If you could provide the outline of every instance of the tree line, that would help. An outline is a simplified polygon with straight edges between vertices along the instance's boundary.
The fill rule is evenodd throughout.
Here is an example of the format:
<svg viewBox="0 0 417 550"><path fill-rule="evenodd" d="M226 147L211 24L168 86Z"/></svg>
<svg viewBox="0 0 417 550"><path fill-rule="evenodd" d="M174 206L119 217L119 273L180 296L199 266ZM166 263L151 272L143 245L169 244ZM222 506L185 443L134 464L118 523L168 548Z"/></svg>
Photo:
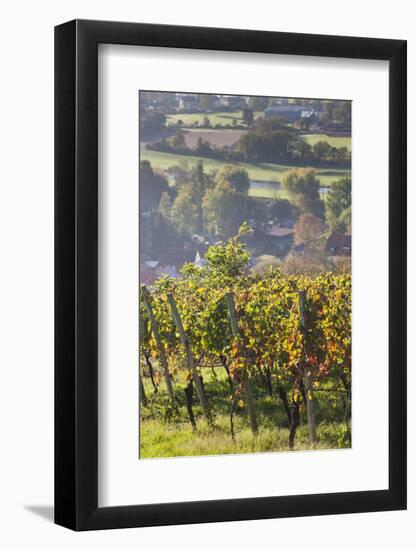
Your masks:
<svg viewBox="0 0 417 550"><path fill-rule="evenodd" d="M336 165L349 163L351 159L350 151L345 146L335 147L323 140L316 143L312 146L300 136L279 123L278 129L274 129L273 120L257 119L254 127L245 132L233 146L226 146L218 147L200 137L195 147L187 146L184 134L180 132L170 137L165 137L161 140L146 145L146 149L182 155L193 155L231 162L255 162L288 163L303 165L325 164Z"/></svg>

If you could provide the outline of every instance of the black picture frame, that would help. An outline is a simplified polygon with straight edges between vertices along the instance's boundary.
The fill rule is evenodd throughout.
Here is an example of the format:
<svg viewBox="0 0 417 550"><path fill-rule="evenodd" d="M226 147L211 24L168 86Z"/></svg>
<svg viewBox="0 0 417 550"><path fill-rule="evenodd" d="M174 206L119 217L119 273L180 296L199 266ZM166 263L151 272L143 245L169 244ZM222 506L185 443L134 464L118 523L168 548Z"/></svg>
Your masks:
<svg viewBox="0 0 417 550"><path fill-rule="evenodd" d="M86 530L257 519L406 509L406 41L227 29L205 28L97 21L75 20L55 27L55 523L76 530ZM98 43L150 46L380 60L389 61L389 476L389 488L384 490L191 502L110 507L98 507L98 287Z"/></svg>

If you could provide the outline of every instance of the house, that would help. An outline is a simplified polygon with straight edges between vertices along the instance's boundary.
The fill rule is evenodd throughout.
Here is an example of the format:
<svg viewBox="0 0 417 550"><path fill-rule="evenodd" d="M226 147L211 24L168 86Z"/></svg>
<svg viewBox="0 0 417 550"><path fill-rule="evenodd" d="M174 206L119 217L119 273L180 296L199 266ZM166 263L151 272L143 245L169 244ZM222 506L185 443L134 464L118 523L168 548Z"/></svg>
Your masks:
<svg viewBox="0 0 417 550"><path fill-rule="evenodd" d="M347 235L335 232L328 237L326 244L326 253L330 256L351 256L351 235Z"/></svg>
<svg viewBox="0 0 417 550"><path fill-rule="evenodd" d="M271 247L275 254L282 256L282 254L287 252L291 248L293 241L294 227L284 227L279 224L275 224L267 226L265 233L265 237L270 241Z"/></svg>

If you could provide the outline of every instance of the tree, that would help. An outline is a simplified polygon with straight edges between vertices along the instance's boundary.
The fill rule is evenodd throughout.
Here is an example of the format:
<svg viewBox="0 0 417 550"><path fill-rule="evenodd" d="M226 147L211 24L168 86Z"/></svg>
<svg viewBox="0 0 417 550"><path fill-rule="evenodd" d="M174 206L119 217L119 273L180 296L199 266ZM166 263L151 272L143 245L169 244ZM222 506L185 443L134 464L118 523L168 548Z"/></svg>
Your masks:
<svg viewBox="0 0 417 550"><path fill-rule="evenodd" d="M294 244L303 244L307 252L317 252L322 251L324 242L324 227L322 221L313 215L308 213L309 214L303 214L297 221L294 227Z"/></svg>
<svg viewBox="0 0 417 550"><path fill-rule="evenodd" d="M258 117L254 124L257 131L261 133L270 133L277 130L288 130L285 118L276 116L270 118Z"/></svg>
<svg viewBox="0 0 417 550"><path fill-rule="evenodd" d="M279 198L277 199L271 199L267 201L268 219L273 220L275 223L284 221L294 217L298 215L298 212L296 208L288 199L283 199Z"/></svg>
<svg viewBox="0 0 417 550"><path fill-rule="evenodd" d="M225 275L233 280L237 277L243 275L247 267L250 256L245 243L244 238L250 235L253 231L251 227L247 222L243 222L237 229L234 236L229 238L226 243L220 243L209 247L205 256L211 276L221 275Z"/></svg>
<svg viewBox="0 0 417 550"><path fill-rule="evenodd" d="M200 94L198 97L198 104L201 110L203 111L207 111L212 109L214 101L213 100L213 96L210 94Z"/></svg>
<svg viewBox="0 0 417 550"><path fill-rule="evenodd" d="M170 188L166 179L163 175L154 171L149 161L142 161L140 164L139 176L140 194L140 211L143 212L148 211L152 209L156 209L159 205L162 193L165 192L170 193Z"/></svg>
<svg viewBox="0 0 417 550"><path fill-rule="evenodd" d="M203 209L204 223L207 233L215 238L220 239L227 238L236 233L242 222L246 219L247 203L247 197L244 195L235 191L231 184L225 180L218 181L213 189L209 189L204 197L203 204Z"/></svg>
<svg viewBox="0 0 417 550"><path fill-rule="evenodd" d="M329 158L332 149L329 143L325 141L319 141L313 145L313 152L316 158L320 160L326 160Z"/></svg>
<svg viewBox="0 0 417 550"><path fill-rule="evenodd" d="M343 211L340 216L338 220L338 227L335 229L346 234L351 234L352 230L352 228L351 223L352 225L351 216L351 207L349 207Z"/></svg>
<svg viewBox="0 0 417 550"><path fill-rule="evenodd" d="M179 232L191 235L200 231L200 210L191 191L185 187L182 187L179 192L173 203L172 208L171 218L176 227Z"/></svg>
<svg viewBox="0 0 417 550"><path fill-rule="evenodd" d="M289 151L293 159L300 159L307 160L312 158L312 149L309 143L308 143L302 139L295 139L289 142Z"/></svg>
<svg viewBox="0 0 417 550"><path fill-rule="evenodd" d="M268 104L268 98L266 97L261 97L257 96L259 97L250 97L248 103L248 107L253 111L263 111L267 108Z"/></svg>
<svg viewBox="0 0 417 550"><path fill-rule="evenodd" d="M216 177L216 183L224 181L229 183L236 192L244 194L248 193L250 185L248 174L246 170L240 167L235 166L231 165L225 165L218 173Z"/></svg>
<svg viewBox="0 0 417 550"><path fill-rule="evenodd" d="M213 151L209 142L199 137L195 149L195 154L201 156L209 157L213 155Z"/></svg>
<svg viewBox="0 0 417 550"><path fill-rule="evenodd" d="M351 189L351 178L343 178L333 183L327 195L326 204L326 219L330 227L333 231L338 230L336 231L346 232L348 227L350 228ZM342 220L341 218L342 214L344 215Z"/></svg>
<svg viewBox="0 0 417 550"><path fill-rule="evenodd" d="M158 210L159 210L162 215L168 220L170 220L171 219L173 202L171 197L168 192L164 191L166 192L162 192Z"/></svg>
<svg viewBox="0 0 417 550"><path fill-rule="evenodd" d="M141 115L140 120L140 131L144 133L144 134L158 131L165 127L166 122L166 118L164 114L157 112L146 112Z"/></svg>
<svg viewBox="0 0 417 550"><path fill-rule="evenodd" d="M333 111L333 118L336 122L347 123L351 123L351 101L338 101Z"/></svg>
<svg viewBox="0 0 417 550"><path fill-rule="evenodd" d="M140 218L140 250L141 256L146 255L152 258L158 257L162 259L166 249L171 246L176 246L182 241L175 228L172 222L163 215L160 211L155 209L143 212Z"/></svg>
<svg viewBox="0 0 417 550"><path fill-rule="evenodd" d="M282 182L284 188L289 195L295 206L299 209L301 213L310 213L319 218L323 218L324 212L324 206L319 194L320 186L320 182L315 176L314 170L310 168L304 168L300 169L292 169L285 173Z"/></svg>
<svg viewBox="0 0 417 550"><path fill-rule="evenodd" d="M254 115L252 110L246 107L245 107L242 112L242 119L245 125L249 127L253 125L254 119Z"/></svg>
<svg viewBox="0 0 417 550"><path fill-rule="evenodd" d="M176 149L182 149L186 147L186 144L184 134L180 132L178 132L171 138L171 142L172 146Z"/></svg>
<svg viewBox="0 0 417 550"><path fill-rule="evenodd" d="M242 153L245 159L252 162L277 162L291 158L290 149L290 143L296 139L288 130L264 131L257 128L253 128L241 136L237 144L238 151Z"/></svg>
<svg viewBox="0 0 417 550"><path fill-rule="evenodd" d="M206 116L204 116L202 125L206 128L210 127L210 121L208 117Z"/></svg>

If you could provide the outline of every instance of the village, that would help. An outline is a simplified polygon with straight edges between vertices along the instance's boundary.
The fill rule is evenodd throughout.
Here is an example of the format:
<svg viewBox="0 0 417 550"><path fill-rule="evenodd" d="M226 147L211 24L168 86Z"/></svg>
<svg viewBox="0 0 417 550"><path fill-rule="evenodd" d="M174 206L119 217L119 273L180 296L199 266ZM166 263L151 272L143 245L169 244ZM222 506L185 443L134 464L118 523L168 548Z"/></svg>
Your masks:
<svg viewBox="0 0 417 550"><path fill-rule="evenodd" d="M350 102L327 102L322 100L252 97L229 95L140 92L141 131L140 156L140 174L141 218L140 279L142 284L151 285L161 277L181 278L181 267L188 263L203 268L208 247L231 236L243 222L248 222L254 231L246 241L250 252L248 267L253 273L263 274L271 267L279 267L286 273L312 273L350 268L351 245L350 120Z"/></svg>

